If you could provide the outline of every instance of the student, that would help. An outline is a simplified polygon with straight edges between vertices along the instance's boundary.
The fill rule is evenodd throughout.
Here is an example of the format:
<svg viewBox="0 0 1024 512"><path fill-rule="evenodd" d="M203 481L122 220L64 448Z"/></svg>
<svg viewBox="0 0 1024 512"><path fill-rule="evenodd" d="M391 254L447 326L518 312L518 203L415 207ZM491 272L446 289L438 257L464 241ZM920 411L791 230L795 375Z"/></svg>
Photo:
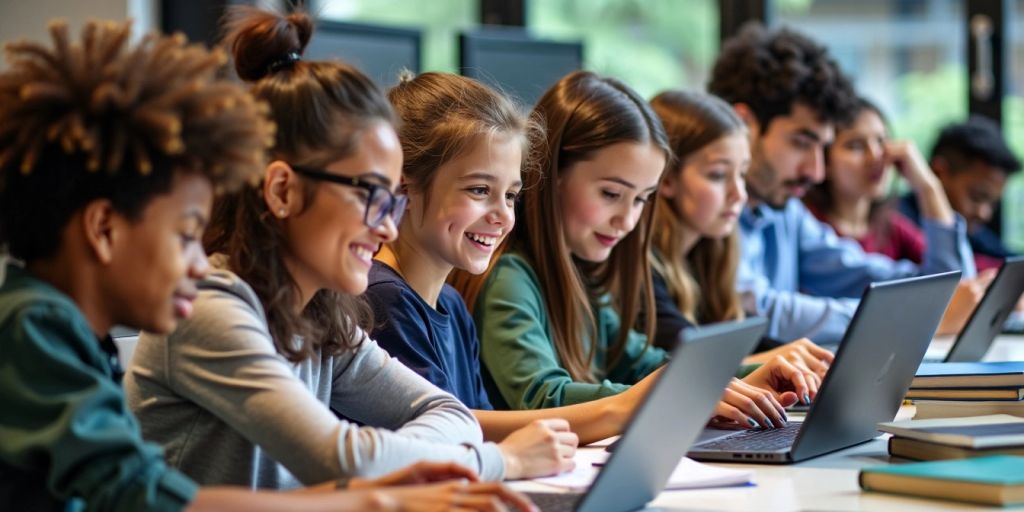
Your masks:
<svg viewBox="0 0 1024 512"><path fill-rule="evenodd" d="M651 202L670 153L663 129L647 104L623 83L588 72L575 72L563 78L542 96L533 113L546 124L547 138L540 147L540 173L527 174L517 227L507 241L508 247L482 281L474 311L489 398L500 408L535 409L583 403L624 392L664 363L666 351L648 345L654 322L650 318L642 334L632 330L641 308L653 311L648 258ZM715 414L741 427L782 425L785 417L780 400L787 405L800 396L806 400L816 392L816 377L778 358L731 386ZM753 405L740 411L731 403ZM462 287L471 293L474 282Z"/></svg>
<svg viewBox="0 0 1024 512"><path fill-rule="evenodd" d="M746 178L748 201L739 219L741 251L737 285L746 313L769 317L769 336L776 339L809 338L820 344L838 344L855 310L857 299L870 282L960 268L966 277L974 276L974 266L962 219L938 215L927 219L924 228L927 249L921 265L865 253L855 241L837 237L833 230L813 217L799 200L812 185L823 180L823 147L833 140L835 123L848 121L854 109L855 96L849 83L823 46L789 29L769 31L752 24L723 46L713 69L708 90L731 104L748 128L752 151L751 165Z"/></svg>
<svg viewBox="0 0 1024 512"><path fill-rule="evenodd" d="M804 200L805 205L818 219L832 227L838 235L856 240L867 252L883 254L895 260L906 259L918 264L922 262L924 251L924 236L914 223L892 207L887 198L891 177L889 170L893 165L906 174L909 185L919 200L923 199L928 208L941 210L941 216L952 217L952 211L938 181L912 142L890 140L887 132L886 121L878 108L863 98L857 98L852 121L837 124L834 142L825 151L825 181L811 188Z"/></svg>
<svg viewBox="0 0 1024 512"><path fill-rule="evenodd" d="M964 217L968 226L968 236L979 269L997 268L1005 258L1014 255L1004 245L997 234L988 227L1000 200L1007 178L1021 169L1021 163L1008 146L998 126L984 117L974 116L965 122L948 124L941 131L932 149L930 163L954 209ZM927 217L910 194L900 199L899 208L904 214L916 223L920 224L922 216Z"/></svg>
<svg viewBox="0 0 1024 512"><path fill-rule="evenodd" d="M651 100L652 109L664 126L674 156L659 188L659 200L655 208L652 259L652 273L657 315L655 345L668 349L676 344L678 330L692 325L740 319L744 314L735 285L739 248L736 227L739 214L747 198L744 180L750 160L750 152L745 125L728 104L709 94L681 91L665 91ZM780 355L823 376L833 358L832 353L804 339L783 345L768 339L761 344L762 351L744 359L747 364L766 362L776 355Z"/></svg>
<svg viewBox="0 0 1024 512"><path fill-rule="evenodd" d="M175 38L149 36L129 47L130 24L89 22L80 41L71 41L65 24L51 25L55 49L27 42L8 45L8 69L0 75L0 244L23 264L10 264L0 292L0 367L4 368L0 388L0 502L9 510L177 511L360 510L402 510L412 505L463 503L476 510L491 510L494 498L510 499L524 511L529 505L521 498L494 484L447 484L361 491L280 494L228 488L201 488L165 463L158 446L145 442L121 392L116 350L107 331L116 324L166 333L191 312L195 283L208 267L199 241L216 188L231 189L257 175L272 131L257 103L236 85L213 79L223 57ZM452 466L422 464L375 481L353 481L352 488L431 481L440 478L475 478L468 470Z"/></svg>
<svg viewBox="0 0 1024 512"><path fill-rule="evenodd" d="M229 483L260 488L280 488L387 472L419 460L452 461L469 467L486 480L540 476L529 471L554 467L522 460L529 458L557 458L562 451L549 425L538 425L521 438L485 444L478 423L465 406L388 356L362 330L371 323L368 307L356 297L365 289L374 251L396 236L395 222L404 209L404 197L393 194L400 181L402 153L394 128L394 114L382 92L364 75L345 63L302 60L300 56L312 32L312 21L303 11L284 16L245 7L231 12L228 40L240 78L253 82L253 96L267 103L277 128L271 160L258 187L248 187L218 203L205 242L220 267L201 283L193 315L161 344L152 344L157 335L144 333L126 383L127 396L147 437L159 441L176 467L201 482Z"/></svg>

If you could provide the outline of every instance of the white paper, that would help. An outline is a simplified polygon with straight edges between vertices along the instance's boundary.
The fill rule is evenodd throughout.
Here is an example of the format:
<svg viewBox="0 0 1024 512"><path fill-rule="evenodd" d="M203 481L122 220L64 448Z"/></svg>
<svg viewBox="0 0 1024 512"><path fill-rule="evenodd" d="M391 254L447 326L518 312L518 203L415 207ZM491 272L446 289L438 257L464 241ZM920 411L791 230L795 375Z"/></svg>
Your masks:
<svg viewBox="0 0 1024 512"><path fill-rule="evenodd" d="M670 477L666 489L671 490L703 488L746 484L752 481L753 471L724 468L700 463L688 458L683 457ZM575 457L576 467L573 471L550 477L534 479L533 482L576 491L586 490L596 477L601 468L593 466L595 463L602 464L610 454L602 449L583 449L579 450Z"/></svg>

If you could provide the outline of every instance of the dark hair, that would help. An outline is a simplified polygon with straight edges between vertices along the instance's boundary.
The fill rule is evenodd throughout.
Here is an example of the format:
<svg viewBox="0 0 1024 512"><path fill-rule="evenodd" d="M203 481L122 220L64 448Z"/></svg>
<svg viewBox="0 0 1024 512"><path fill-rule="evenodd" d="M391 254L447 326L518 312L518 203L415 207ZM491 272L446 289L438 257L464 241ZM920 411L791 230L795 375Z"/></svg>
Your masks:
<svg viewBox="0 0 1024 512"><path fill-rule="evenodd" d="M1009 175L1021 170L1021 162L1008 146L998 125L986 117L974 115L965 122L948 124L942 129L931 151L931 159L941 158L946 160L951 171L957 171L965 168L975 161L980 161L997 168Z"/></svg>
<svg viewBox="0 0 1024 512"><path fill-rule="evenodd" d="M298 11L286 16L245 6L229 9L226 40L233 52L236 71L240 77L253 82L251 94L270 105L270 115L277 125L272 157L294 165L322 167L351 155L355 148L360 131L378 122L396 123L394 114L383 93L363 74L352 66L339 62L309 61L293 58L302 54L313 32L312 21L305 12ZM294 362L312 357L318 347L331 354L358 346L364 336L358 330L372 325L372 312L361 298L331 290L319 291L299 315L294 311L299 299L298 287L283 262L286 241L278 219L270 214L260 189L248 188L218 203L204 241L208 251L225 253L229 267L254 289L267 315L269 330L279 353ZM311 200L316 189L316 183L302 180L305 196Z"/></svg>
<svg viewBox="0 0 1024 512"><path fill-rule="evenodd" d="M597 344L591 344L586 354L582 340L596 332L596 320L590 306L601 296L609 293L614 307L621 317L621 329L609 352L607 367L612 368L623 354L630 328L637 324L641 310L654 311L649 258L652 218L657 201L655 196L645 208L637 225L613 250L607 261L595 264L576 261L568 250L559 222L563 217L557 183L568 168L591 157L597 151L622 142L650 143L664 153L667 163L672 158L664 129L647 102L621 81L586 71L578 71L565 76L544 94L533 111L544 122L547 132L538 152L540 172L528 177L518 206L516 227L498 252L509 246L522 253L536 271L550 322L552 339L561 364L576 381L591 382L598 380L592 366ZM649 344L653 338L655 315L646 315L643 329ZM485 274L477 277L480 283L487 279ZM476 299L467 297L467 302L473 303Z"/></svg>
<svg viewBox="0 0 1024 512"><path fill-rule="evenodd" d="M652 259L652 266L664 277L670 293L681 313L694 323L707 323L742 318L743 312L735 285L739 254L738 236L736 232L723 239L701 237L689 251L683 245L684 222L673 201L659 201L655 210ZM731 134L746 135L746 126L732 108L720 98L704 93L674 90L661 93L651 100L652 108L664 125L670 146L675 157L667 173L680 173L687 158L713 142Z"/></svg>
<svg viewBox="0 0 1024 512"><path fill-rule="evenodd" d="M725 42L714 65L707 90L731 104L742 103L749 106L764 132L775 117L789 114L796 103L810 107L822 120L841 123L849 120L855 97L853 88L825 47L797 32L787 28L770 31L755 23L750 23L743 28L738 35Z"/></svg>
<svg viewBox="0 0 1024 512"><path fill-rule="evenodd" d="M210 180L216 190L230 189L256 177L262 168L273 127L264 119L265 106L259 105L242 88L215 78L225 59L221 52L210 52L199 45L187 46L184 38L149 35L135 46L129 45L130 23L94 22L85 24L80 41L71 41L66 24L58 21L50 25L54 49L27 40L6 45L10 67L0 75L0 241L14 257L27 261L50 257L57 252L63 229L74 213L96 199L108 199L119 213L136 220L154 197L169 192L177 172L196 172Z"/></svg>

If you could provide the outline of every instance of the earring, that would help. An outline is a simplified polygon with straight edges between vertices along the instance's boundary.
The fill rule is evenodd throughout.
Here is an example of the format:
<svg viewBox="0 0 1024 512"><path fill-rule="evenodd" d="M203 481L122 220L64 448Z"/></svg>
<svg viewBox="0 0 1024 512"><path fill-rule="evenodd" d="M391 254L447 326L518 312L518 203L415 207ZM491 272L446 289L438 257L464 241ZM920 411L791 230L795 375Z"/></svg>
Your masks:
<svg viewBox="0 0 1024 512"><path fill-rule="evenodd" d="M286 215L286 209L282 208L278 210L278 215L280 218L284 218Z"/></svg>

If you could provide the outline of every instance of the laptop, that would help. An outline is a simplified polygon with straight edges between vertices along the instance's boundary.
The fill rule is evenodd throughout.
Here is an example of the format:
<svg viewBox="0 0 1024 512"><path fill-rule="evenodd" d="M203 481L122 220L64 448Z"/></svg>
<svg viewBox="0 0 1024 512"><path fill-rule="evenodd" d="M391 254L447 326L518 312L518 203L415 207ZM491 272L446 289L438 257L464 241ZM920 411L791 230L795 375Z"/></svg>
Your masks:
<svg viewBox="0 0 1024 512"><path fill-rule="evenodd" d="M987 353L997 335L1001 333L1006 322L1024 291L1024 256L1007 258L990 285L948 353L940 362L977 362Z"/></svg>
<svg viewBox="0 0 1024 512"><path fill-rule="evenodd" d="M680 331L680 340L658 379L641 403L637 406L610 456L586 493L527 493L542 511L609 512L622 512L641 509L664 489L672 473L687 449L702 431L744 356L750 353L766 329L766 321L762 317Z"/></svg>
<svg viewBox="0 0 1024 512"><path fill-rule="evenodd" d="M871 284L865 292L838 349L834 360L803 422L791 422L782 428L745 431L705 431L702 441L691 447L688 456L697 460L772 463L792 463L835 451L870 440L878 435L876 425L893 419L912 381L960 277L959 271Z"/></svg>

